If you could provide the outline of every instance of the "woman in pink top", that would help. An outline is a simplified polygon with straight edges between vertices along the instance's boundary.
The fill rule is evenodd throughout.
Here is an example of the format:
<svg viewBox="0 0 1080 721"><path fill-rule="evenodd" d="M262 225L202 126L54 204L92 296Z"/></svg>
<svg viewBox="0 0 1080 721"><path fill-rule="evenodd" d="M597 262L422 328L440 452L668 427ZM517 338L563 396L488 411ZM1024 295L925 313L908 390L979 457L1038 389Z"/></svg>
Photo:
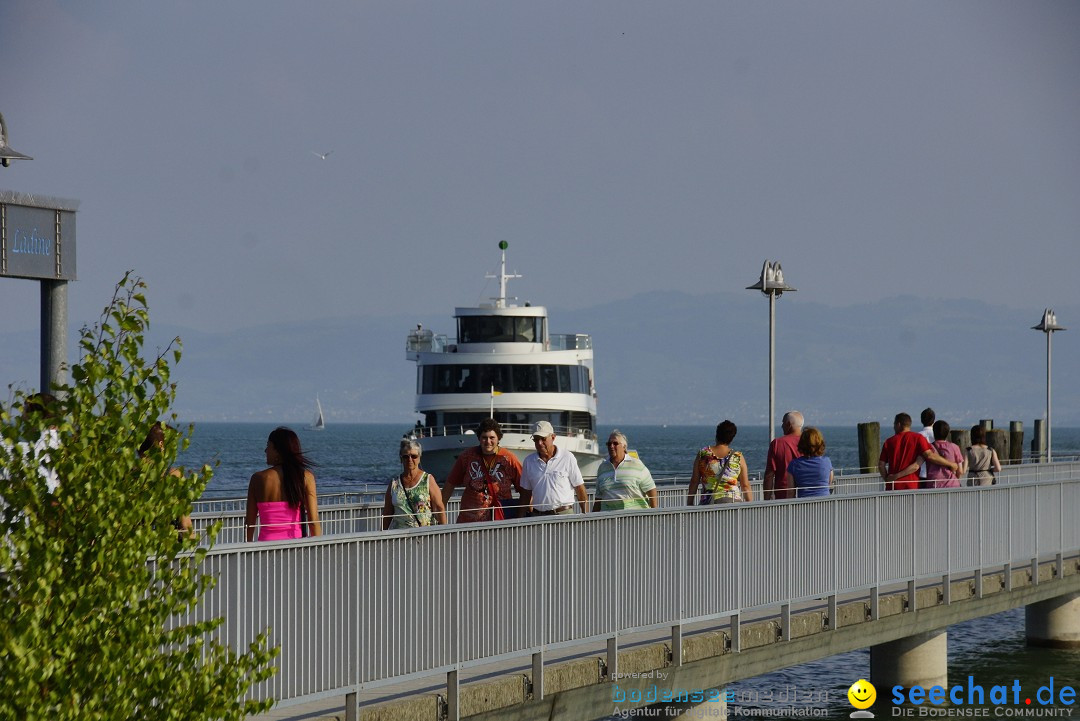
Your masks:
<svg viewBox="0 0 1080 721"><path fill-rule="evenodd" d="M280 427L270 433L265 450L266 461L271 467L253 474L249 482L245 521L245 534L247 542L253 540L257 520L259 528L258 540L262 541L300 538L302 534L301 510L306 516L308 536L321 536L321 527L318 517L315 477L309 469L315 465L302 452L298 436L291 429Z"/></svg>
<svg viewBox="0 0 1080 721"><path fill-rule="evenodd" d="M966 471L964 458L961 448L948 440L951 428L948 423L942 420L937 420L932 427L935 440L932 445L937 453L944 458L957 464L959 468L955 472L946 467L930 463L926 463L926 488L960 487L959 477L963 476Z"/></svg>

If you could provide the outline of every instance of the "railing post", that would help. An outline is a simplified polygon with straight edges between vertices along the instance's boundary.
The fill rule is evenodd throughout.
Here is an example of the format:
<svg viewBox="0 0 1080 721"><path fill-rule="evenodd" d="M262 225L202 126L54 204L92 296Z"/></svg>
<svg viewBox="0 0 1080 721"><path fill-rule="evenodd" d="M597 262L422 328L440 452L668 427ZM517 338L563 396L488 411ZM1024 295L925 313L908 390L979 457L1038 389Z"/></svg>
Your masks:
<svg viewBox="0 0 1080 721"><path fill-rule="evenodd" d="M606 666L607 674L609 681L614 681L618 679L618 639L617 635L607 639Z"/></svg>
<svg viewBox="0 0 1080 721"><path fill-rule="evenodd" d="M907 583L907 601L908 611L911 612L917 610L916 580L910 579Z"/></svg>
<svg viewBox="0 0 1080 721"><path fill-rule="evenodd" d="M671 664L677 667L682 666L682 624L672 625L671 632Z"/></svg>
<svg viewBox="0 0 1080 721"><path fill-rule="evenodd" d="M741 631L740 627L741 623L739 612L731 615L730 620L730 632L731 636L730 641L731 647L731 651L736 653L741 651Z"/></svg>
<svg viewBox="0 0 1080 721"><path fill-rule="evenodd" d="M829 597L829 623L830 629L835 630L838 626L837 622L838 618L837 596L836 591L838 585L839 569L839 510L840 502L830 504L832 507L832 517L833 537L832 541L833 551L833 557L831 587L833 592Z"/></svg>
<svg viewBox="0 0 1080 721"><path fill-rule="evenodd" d="M942 599L943 605L949 605L951 602L951 573L947 573L943 575L942 582L943 586L942 591Z"/></svg>
<svg viewBox="0 0 1080 721"><path fill-rule="evenodd" d="M976 599L983 599L983 573L981 568L976 570L974 575L975 595Z"/></svg>
<svg viewBox="0 0 1080 721"><path fill-rule="evenodd" d="M447 673L447 715L448 721L460 721L460 696L459 669L455 669Z"/></svg>
<svg viewBox="0 0 1080 721"><path fill-rule="evenodd" d="M871 620L875 621L879 619L879 613L880 609L879 604L879 588L876 584L871 590L870 605ZM877 583L876 578L874 583Z"/></svg>
<svg viewBox="0 0 1080 721"><path fill-rule="evenodd" d="M1014 558L1013 547L1012 521L1013 517L1013 498L1014 494L1011 488L1006 491L1007 505L1007 512L1006 516L1009 520L1007 527L1007 553L1005 567L1005 590L1009 592L1013 591L1012 566L1012 559Z"/></svg>
<svg viewBox="0 0 1080 721"><path fill-rule="evenodd" d="M542 700L544 697L544 652L541 650L532 654L532 692L533 700Z"/></svg>
<svg viewBox="0 0 1080 721"><path fill-rule="evenodd" d="M782 641L791 641L791 608L790 603L786 603L781 606L780 623L780 637Z"/></svg>
<svg viewBox="0 0 1080 721"><path fill-rule="evenodd" d="M345 721L359 721L360 716L359 713L358 692L352 691L346 695L345 710Z"/></svg>
<svg viewBox="0 0 1080 721"><path fill-rule="evenodd" d="M1037 556L1031 560L1031 585L1036 587L1039 583L1039 562Z"/></svg>

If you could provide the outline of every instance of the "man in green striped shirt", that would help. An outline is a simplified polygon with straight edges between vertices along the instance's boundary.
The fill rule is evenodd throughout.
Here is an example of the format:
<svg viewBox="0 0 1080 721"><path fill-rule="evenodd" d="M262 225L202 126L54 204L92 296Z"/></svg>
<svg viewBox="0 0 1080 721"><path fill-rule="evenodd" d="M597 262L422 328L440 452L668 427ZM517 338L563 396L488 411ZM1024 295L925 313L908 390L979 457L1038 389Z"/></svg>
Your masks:
<svg viewBox="0 0 1080 721"><path fill-rule="evenodd" d="M607 444L610 459L602 461L597 472L595 499L592 512L634 509L656 508L658 504L658 495L651 474L645 465L637 458L627 455L628 442L625 434L616 429L611 432Z"/></svg>

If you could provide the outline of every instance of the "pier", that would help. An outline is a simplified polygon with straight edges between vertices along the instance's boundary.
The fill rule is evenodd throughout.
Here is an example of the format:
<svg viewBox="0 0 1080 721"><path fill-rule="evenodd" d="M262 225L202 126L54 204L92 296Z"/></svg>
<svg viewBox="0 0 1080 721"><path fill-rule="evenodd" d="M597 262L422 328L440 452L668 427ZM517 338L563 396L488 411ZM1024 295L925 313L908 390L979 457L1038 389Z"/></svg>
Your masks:
<svg viewBox="0 0 1080 721"><path fill-rule="evenodd" d="M327 503L319 513L328 536L287 542L220 544L207 554L206 569L220 579L191 617L225 616L221 637L239 648L268 625L281 649L276 676L253 689L254 696L276 698L282 711L321 703L341 709L341 718L489 719L600 718L636 705L616 700L618 691L647 703L652 692L716 689L738 680L854 649L871 647L870 681L881 688L945 683L945 632L954 623L1024 605L1031 643L1080 646L1080 530L1073 521L1080 502L1080 462L1007 466L994 487L884 493L873 489L876 476L850 476L830 498L686 508L684 488L667 489L657 510L436 527L416 531L372 532L381 504L358 502ZM194 515L197 526L220 518L226 541L243 509L203 508ZM473 685L462 680L494 664L511 672ZM393 687L397 700L370 706L369 699ZM402 697L401 688L420 689Z"/></svg>

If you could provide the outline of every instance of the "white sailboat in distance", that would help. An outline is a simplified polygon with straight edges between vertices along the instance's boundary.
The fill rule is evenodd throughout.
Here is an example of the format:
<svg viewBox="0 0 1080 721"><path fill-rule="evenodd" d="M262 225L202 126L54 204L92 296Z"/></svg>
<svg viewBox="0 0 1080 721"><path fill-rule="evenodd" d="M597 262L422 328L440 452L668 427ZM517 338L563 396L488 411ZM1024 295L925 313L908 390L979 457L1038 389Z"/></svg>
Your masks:
<svg viewBox="0 0 1080 721"><path fill-rule="evenodd" d="M325 430L325 420L322 407L317 395L316 400L316 411L313 422L309 427L309 429L318 431Z"/></svg>

